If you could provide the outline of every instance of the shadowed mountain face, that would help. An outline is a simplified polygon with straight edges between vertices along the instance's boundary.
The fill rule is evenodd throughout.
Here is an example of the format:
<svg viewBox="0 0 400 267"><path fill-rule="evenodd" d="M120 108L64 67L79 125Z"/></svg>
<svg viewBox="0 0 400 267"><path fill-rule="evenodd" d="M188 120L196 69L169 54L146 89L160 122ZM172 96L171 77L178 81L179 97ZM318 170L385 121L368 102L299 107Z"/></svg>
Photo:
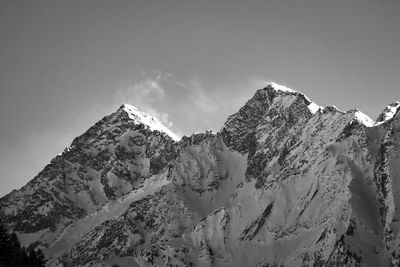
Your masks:
<svg viewBox="0 0 400 267"><path fill-rule="evenodd" d="M53 159L39 174L20 190L15 190L0 200L0 212L5 224L16 232L23 245L41 248L49 259L49 266L87 266L95 264L131 266L393 266L400 264L400 194L400 105L396 102L388 106L379 117L378 122L374 122L358 110L343 112L333 106L319 107L302 94L277 84L271 84L260 90L235 114L231 115L218 133L206 132L179 139L158 120L128 105L123 105L114 113L105 117L74 141L64 152Z"/></svg>

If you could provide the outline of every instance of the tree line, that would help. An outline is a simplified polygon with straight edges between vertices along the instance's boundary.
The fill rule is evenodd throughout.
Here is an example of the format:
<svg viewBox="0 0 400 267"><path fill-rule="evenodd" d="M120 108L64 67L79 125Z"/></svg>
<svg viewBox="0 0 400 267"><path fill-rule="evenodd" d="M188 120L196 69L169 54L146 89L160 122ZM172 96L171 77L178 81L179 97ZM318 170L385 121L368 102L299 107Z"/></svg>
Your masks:
<svg viewBox="0 0 400 267"><path fill-rule="evenodd" d="M34 250L33 247L26 248L21 246L16 234L14 232L10 233L6 228L0 220L0 267L42 267L46 266L46 260L42 250L40 249Z"/></svg>

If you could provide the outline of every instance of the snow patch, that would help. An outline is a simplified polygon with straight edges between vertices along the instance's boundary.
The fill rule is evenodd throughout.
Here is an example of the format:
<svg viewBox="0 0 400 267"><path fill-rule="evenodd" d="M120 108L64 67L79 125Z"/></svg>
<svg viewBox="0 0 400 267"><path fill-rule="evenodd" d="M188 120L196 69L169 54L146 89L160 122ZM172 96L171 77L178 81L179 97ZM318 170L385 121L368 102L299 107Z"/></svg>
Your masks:
<svg viewBox="0 0 400 267"><path fill-rule="evenodd" d="M375 125L375 122L368 116L360 111L357 110L355 113L355 118L360 122L366 126L369 127L371 127Z"/></svg>
<svg viewBox="0 0 400 267"><path fill-rule="evenodd" d="M315 114L321 107L316 104L313 102L311 102L308 106L308 107L312 114Z"/></svg>

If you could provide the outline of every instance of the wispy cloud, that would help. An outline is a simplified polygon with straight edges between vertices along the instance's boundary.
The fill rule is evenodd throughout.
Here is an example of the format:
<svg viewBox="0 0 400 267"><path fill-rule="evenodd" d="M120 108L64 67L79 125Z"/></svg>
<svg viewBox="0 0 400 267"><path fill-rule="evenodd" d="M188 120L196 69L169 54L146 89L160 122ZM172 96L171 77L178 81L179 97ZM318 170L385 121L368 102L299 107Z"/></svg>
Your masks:
<svg viewBox="0 0 400 267"><path fill-rule="evenodd" d="M164 100L165 96L165 90L162 84L167 82L170 75L159 72L154 77L149 77L144 80L136 82L133 85L122 88L117 91L114 96L114 102L117 106L122 103L126 103L134 105L142 111L149 113L159 118L167 127L171 127L174 123L169 120L169 113L161 112L155 108L159 102Z"/></svg>
<svg viewBox="0 0 400 267"><path fill-rule="evenodd" d="M219 130L228 116L235 112L254 94L255 90L266 86L267 80L260 77L254 76L239 82L233 81L226 83L210 83L205 81L198 77L194 76L184 79L168 72L156 71L152 72L143 72L141 78L118 90L113 94L113 107L126 103L131 104L141 110L159 118L166 126L171 128L177 135L190 134L194 132L199 132L211 129L215 131Z"/></svg>

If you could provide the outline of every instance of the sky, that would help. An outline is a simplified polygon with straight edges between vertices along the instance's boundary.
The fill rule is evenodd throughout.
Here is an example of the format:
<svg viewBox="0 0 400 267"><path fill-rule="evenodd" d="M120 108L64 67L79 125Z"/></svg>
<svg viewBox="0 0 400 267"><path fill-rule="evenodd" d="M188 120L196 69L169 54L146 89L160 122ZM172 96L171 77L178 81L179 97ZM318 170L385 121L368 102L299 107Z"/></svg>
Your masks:
<svg viewBox="0 0 400 267"><path fill-rule="evenodd" d="M323 0L213 1L129 0L37 1L2 0L0 6L0 196L24 185L42 170L47 163L98 120L114 111L123 103L131 104L146 112L156 115L178 135L189 135L194 132L220 129L228 115L235 113L257 90L273 80L303 93L320 106L335 105L342 110L357 108L375 119L385 106L400 99L400 0Z"/></svg>

